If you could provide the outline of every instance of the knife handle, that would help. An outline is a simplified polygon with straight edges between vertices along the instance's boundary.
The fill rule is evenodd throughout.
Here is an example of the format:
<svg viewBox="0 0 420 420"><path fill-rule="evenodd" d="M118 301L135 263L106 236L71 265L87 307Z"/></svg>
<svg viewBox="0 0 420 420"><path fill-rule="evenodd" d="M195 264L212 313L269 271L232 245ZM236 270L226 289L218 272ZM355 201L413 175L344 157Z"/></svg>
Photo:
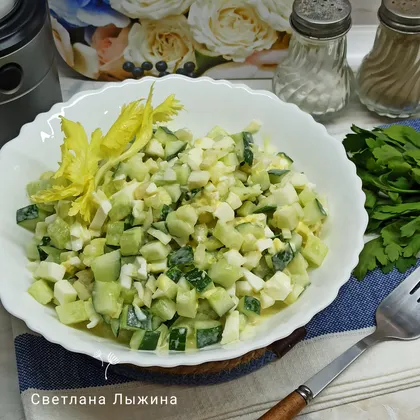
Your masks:
<svg viewBox="0 0 420 420"><path fill-rule="evenodd" d="M262 416L259 420L289 420L293 419L306 407L307 403L306 401L299 391L300 390L295 390L272 408Z"/></svg>

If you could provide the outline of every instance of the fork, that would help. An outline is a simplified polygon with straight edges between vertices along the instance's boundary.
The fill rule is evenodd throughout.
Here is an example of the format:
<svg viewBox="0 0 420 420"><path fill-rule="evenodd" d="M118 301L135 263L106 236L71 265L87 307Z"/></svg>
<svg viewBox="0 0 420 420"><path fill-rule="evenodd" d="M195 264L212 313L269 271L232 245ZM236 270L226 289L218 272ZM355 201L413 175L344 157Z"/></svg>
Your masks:
<svg viewBox="0 0 420 420"><path fill-rule="evenodd" d="M353 362L369 348L378 342L390 340L412 340L420 337L420 268L418 268L381 302L376 311L376 318L377 328L373 333L358 342L320 371L262 416L259 420L290 420L296 416L321 392L340 374Z"/></svg>

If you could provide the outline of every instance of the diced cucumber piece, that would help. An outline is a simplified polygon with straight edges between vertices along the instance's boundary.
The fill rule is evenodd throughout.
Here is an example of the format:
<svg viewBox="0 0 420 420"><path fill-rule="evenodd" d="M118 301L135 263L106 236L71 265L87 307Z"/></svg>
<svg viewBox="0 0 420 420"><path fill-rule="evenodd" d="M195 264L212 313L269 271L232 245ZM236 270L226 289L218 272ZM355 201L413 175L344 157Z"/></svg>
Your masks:
<svg viewBox="0 0 420 420"><path fill-rule="evenodd" d="M296 209L292 206L284 206L279 208L274 212L273 217L273 225L278 228L281 229L285 228L286 229L294 230L297 226L299 222L299 218Z"/></svg>
<svg viewBox="0 0 420 420"><path fill-rule="evenodd" d="M240 216L245 217L251 214L253 214L257 206L253 203L250 201L245 201L242 205L237 211L237 214Z"/></svg>
<svg viewBox="0 0 420 420"><path fill-rule="evenodd" d="M38 250L39 258L42 261L46 260L49 262L54 262L58 264L62 263L61 262L61 250L55 248L50 246L38 246Z"/></svg>
<svg viewBox="0 0 420 420"><path fill-rule="evenodd" d="M308 272L304 271L306 272L302 273L292 274L292 279L294 284L298 284L304 287L308 286L310 284L310 280Z"/></svg>
<svg viewBox="0 0 420 420"><path fill-rule="evenodd" d="M136 295L138 294L138 290L133 286L129 289L125 289L127 288L122 287L121 292L121 296L123 299L123 303L125 304L129 304L133 303L133 301Z"/></svg>
<svg viewBox="0 0 420 420"><path fill-rule="evenodd" d="M240 328L240 316L239 312L235 310L236 311L230 312L226 318L225 327L224 325L224 331L223 329L221 344L227 344L239 340Z"/></svg>
<svg viewBox="0 0 420 420"><path fill-rule="evenodd" d="M189 224L193 226L197 223L198 217L196 210L190 205L186 205L179 207L176 211L176 215L178 219L182 220Z"/></svg>
<svg viewBox="0 0 420 420"><path fill-rule="evenodd" d="M304 288L303 286L299 284L294 284L291 292L288 296L284 301L287 305L291 305L293 303L297 300L304 290Z"/></svg>
<svg viewBox="0 0 420 420"><path fill-rule="evenodd" d="M167 321L172 319L176 312L176 304L171 299L167 298L161 298L153 301L151 308L152 313L160 318L164 321Z"/></svg>
<svg viewBox="0 0 420 420"><path fill-rule="evenodd" d="M261 307L260 302L257 298L250 296L243 296L240 300L237 307L238 311L244 314L249 318L253 319L254 318L260 314Z"/></svg>
<svg viewBox="0 0 420 420"><path fill-rule="evenodd" d="M53 291L46 281L44 280L36 280L28 289L28 293L36 300L40 303L44 305L45 305L52 301L52 300L54 296Z"/></svg>
<svg viewBox="0 0 420 420"><path fill-rule="evenodd" d="M293 274L298 274L307 273L308 263L305 259L300 253L296 253L292 261L287 265L287 269Z"/></svg>
<svg viewBox="0 0 420 420"><path fill-rule="evenodd" d="M141 319L137 316L133 305L125 305L123 308L120 319L120 328L128 330L136 330L141 329L149 331L152 331L158 328L162 320L155 316L148 310L144 308L140 309L141 313Z"/></svg>
<svg viewBox="0 0 420 420"><path fill-rule="evenodd" d="M80 300L84 300L85 301L92 297L92 291L81 281L80 280L76 280L73 284L73 288L75 289Z"/></svg>
<svg viewBox="0 0 420 420"><path fill-rule="evenodd" d="M114 281L102 282L104 281L95 281L92 294L92 301L96 312L104 315L108 315L114 319L121 310L121 306L120 295L121 288L120 284Z"/></svg>
<svg viewBox="0 0 420 420"><path fill-rule="evenodd" d="M253 169L251 176L251 180L253 184L257 184L261 186L262 191L267 191L270 186L270 181L269 172L267 172L265 168L262 168L262 169L258 171Z"/></svg>
<svg viewBox="0 0 420 420"><path fill-rule="evenodd" d="M210 305L215 312L221 317L227 312L235 306L235 304L231 297L225 289L221 287L217 287L214 289L209 291L206 295L207 300L209 301Z"/></svg>
<svg viewBox="0 0 420 420"><path fill-rule="evenodd" d="M305 206L310 202L316 199L316 195L312 189L312 188L308 187L307 185L299 195L299 200L302 205Z"/></svg>
<svg viewBox="0 0 420 420"><path fill-rule="evenodd" d="M106 244L112 246L120 246L120 239L124 232L124 222L115 222L113 223L109 223L107 227Z"/></svg>
<svg viewBox="0 0 420 420"><path fill-rule="evenodd" d="M34 232L36 228L37 223L44 221L47 215L45 211L41 210L34 204L33 204L17 210L16 215L16 223L20 226L26 229Z"/></svg>
<svg viewBox="0 0 420 420"><path fill-rule="evenodd" d="M302 247L301 252L304 258L311 264L317 267L321 266L328 252L328 248L326 244L319 238L313 235L307 237L306 244Z"/></svg>
<svg viewBox="0 0 420 420"><path fill-rule="evenodd" d="M244 236L247 234L252 234L255 238L259 239L263 239L266 237L265 233L264 228L255 224L247 222L248 223L242 223L236 226L235 228Z"/></svg>
<svg viewBox="0 0 420 420"><path fill-rule="evenodd" d="M58 217L52 223L48 225L47 232L51 240L51 244L55 247L59 249L65 249L67 244L69 243L71 238L70 235L70 227L64 220Z"/></svg>
<svg viewBox="0 0 420 420"><path fill-rule="evenodd" d="M276 154L279 156L287 162L289 166L290 167L293 163L294 162L293 159L284 152L280 152Z"/></svg>
<svg viewBox="0 0 420 420"><path fill-rule="evenodd" d="M174 166L173 168L177 176L177 183L181 185L186 186L187 185L189 176L191 172L191 170L188 165L185 164L181 166Z"/></svg>
<svg viewBox="0 0 420 420"><path fill-rule="evenodd" d="M204 241L204 245L209 252L214 251L223 247L224 246L222 242L221 242L217 239L215 237L211 236Z"/></svg>
<svg viewBox="0 0 420 420"><path fill-rule="evenodd" d="M75 324L85 321L89 320L89 318L86 310L84 301L79 300L73 302L67 303L63 305L56 306L56 311L59 318L60 322L66 325Z"/></svg>
<svg viewBox="0 0 420 420"><path fill-rule="evenodd" d="M134 331L133 335L132 335L129 343L129 347L133 350L138 350L142 341L146 331L141 329Z"/></svg>
<svg viewBox="0 0 420 420"><path fill-rule="evenodd" d="M191 224L179 219L174 211L167 216L166 221L169 233L175 237L182 238L187 237L193 233L194 233L194 228Z"/></svg>
<svg viewBox="0 0 420 420"><path fill-rule="evenodd" d="M163 245L160 241L152 241L141 247L140 250L141 255L148 261L157 261L161 260L166 259L169 253L171 248L167 245Z"/></svg>
<svg viewBox="0 0 420 420"><path fill-rule="evenodd" d="M165 273L167 277L168 277L176 283L178 283L178 282L184 274L178 267L174 266L173 266Z"/></svg>
<svg viewBox="0 0 420 420"><path fill-rule="evenodd" d="M178 141L178 138L171 130L164 126L159 126L154 134L154 137L160 142L165 145L170 142L177 141Z"/></svg>
<svg viewBox="0 0 420 420"><path fill-rule="evenodd" d="M305 205L303 209L304 215L303 219L304 223L308 224L309 225L314 225L321 221L325 216L326 214L325 210L317 199L316 199L309 202ZM322 212L321 210L322 207Z"/></svg>
<svg viewBox="0 0 420 420"><path fill-rule="evenodd" d="M119 278L121 267L121 257L120 252L121 251L118 250L105 254L95 258L92 263L91 267L96 281L106 282L110 282L115 281Z"/></svg>
<svg viewBox="0 0 420 420"><path fill-rule="evenodd" d="M34 274L35 279L42 279L47 280L53 282L57 282L63 279L65 272L65 267L59 264L53 262L41 261L39 265Z"/></svg>
<svg viewBox="0 0 420 420"><path fill-rule="evenodd" d="M273 268L276 271L283 271L293 259L294 257L294 253L290 245L291 244L287 244L286 248L276 254L272 256L272 260Z"/></svg>
<svg viewBox="0 0 420 420"><path fill-rule="evenodd" d="M239 160L242 164L247 164L252 167L254 156L254 152L253 154L252 146L254 142L252 134L248 132L243 132L232 136L236 144L236 150L235 150Z"/></svg>
<svg viewBox="0 0 420 420"><path fill-rule="evenodd" d="M290 170L284 169L285 170L276 169L272 169L268 171L269 178L271 183L273 184L277 184L281 182L281 181L284 176L285 175L290 172Z"/></svg>
<svg viewBox="0 0 420 420"><path fill-rule="evenodd" d="M172 202L174 203L178 202L178 201L182 194L181 189L179 184L173 184L169 185L164 185L164 188L167 192L171 198ZM177 178L177 183L178 181L178 176Z"/></svg>
<svg viewBox="0 0 420 420"><path fill-rule="evenodd" d="M172 280L166 275L162 274L158 277L157 281L157 285L158 289L162 291L166 297L170 299L174 299L177 294L177 290L178 290L176 283Z"/></svg>
<svg viewBox="0 0 420 420"><path fill-rule="evenodd" d="M241 247L244 240L243 236L232 226L228 225L224 222L219 219L213 231L213 235L229 249L234 249L239 250Z"/></svg>
<svg viewBox="0 0 420 420"><path fill-rule="evenodd" d="M188 265L193 263L194 261L194 254L191 246L186 246L170 253L168 259L168 263L169 267L177 266L182 265Z"/></svg>
<svg viewBox="0 0 420 420"><path fill-rule="evenodd" d="M121 255L124 256L138 255L140 251L140 247L142 246L144 239L144 235L143 228L139 227L135 227L124 231L120 239Z"/></svg>
<svg viewBox="0 0 420 420"><path fill-rule="evenodd" d="M134 349L143 350L156 350L160 337L161 331L157 330L153 331L139 330L135 331L130 341L130 348Z"/></svg>
<svg viewBox="0 0 420 420"><path fill-rule="evenodd" d="M176 299L176 312L181 316L189 318L195 318L197 313L198 303L197 293L195 288L190 290L186 290L178 289Z"/></svg>
<svg viewBox="0 0 420 420"><path fill-rule="evenodd" d="M200 293L204 292L207 289L212 287L213 283L211 279L207 274L205 271L202 271L197 268L185 273L185 277L188 282Z"/></svg>
<svg viewBox="0 0 420 420"><path fill-rule="evenodd" d="M186 149L187 145L188 144L182 141L178 140L176 141L172 141L167 143L165 147L165 160L170 161L175 158L182 152Z"/></svg>
<svg viewBox="0 0 420 420"><path fill-rule="evenodd" d="M132 213L132 198L127 194L123 193L119 193L111 199L112 208L109 213L109 217L112 223L113 222L119 221L123 220Z"/></svg>
<svg viewBox="0 0 420 420"><path fill-rule="evenodd" d="M211 265L208 273L213 282L218 284L226 288L228 288L235 284L236 281L242 277L242 272L240 267L231 265L224 258L219 260L215 263Z"/></svg>
<svg viewBox="0 0 420 420"><path fill-rule="evenodd" d="M181 327L177 328L173 328L170 330L169 339L169 350L178 351L185 351L187 337L188 329L185 327Z"/></svg>
<svg viewBox="0 0 420 420"><path fill-rule="evenodd" d="M215 344L221 341L223 331L223 327L219 321L210 320L206 321L195 321L195 328L196 344L197 348L202 348L211 345Z"/></svg>

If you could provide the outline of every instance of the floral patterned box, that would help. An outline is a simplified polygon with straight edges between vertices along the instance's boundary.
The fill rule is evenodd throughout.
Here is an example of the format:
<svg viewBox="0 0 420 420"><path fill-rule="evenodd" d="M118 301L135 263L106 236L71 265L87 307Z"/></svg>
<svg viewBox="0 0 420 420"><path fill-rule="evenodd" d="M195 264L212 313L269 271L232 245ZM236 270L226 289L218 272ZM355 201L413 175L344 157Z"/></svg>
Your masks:
<svg viewBox="0 0 420 420"><path fill-rule="evenodd" d="M122 80L128 78L139 78L145 75L163 76L170 73L184 74L193 77L204 75L216 78L271 78L278 62L286 52L290 37L289 18L293 0L49 0L55 42L61 55L68 65L89 78L101 80Z"/></svg>

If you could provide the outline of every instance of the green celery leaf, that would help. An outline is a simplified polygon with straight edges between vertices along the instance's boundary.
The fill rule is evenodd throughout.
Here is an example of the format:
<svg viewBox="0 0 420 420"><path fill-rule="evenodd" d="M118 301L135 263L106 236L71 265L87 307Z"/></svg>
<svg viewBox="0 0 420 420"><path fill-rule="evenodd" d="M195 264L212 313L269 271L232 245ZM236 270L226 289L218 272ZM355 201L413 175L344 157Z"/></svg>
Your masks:
<svg viewBox="0 0 420 420"><path fill-rule="evenodd" d="M405 157L411 158L412 160L416 162L416 164L420 166L420 149L413 149L405 151L404 156Z"/></svg>
<svg viewBox="0 0 420 420"><path fill-rule="evenodd" d="M392 262L389 262L389 263L383 266L382 267L381 269L384 274L386 274L392 271L395 266L396 265Z"/></svg>
<svg viewBox="0 0 420 420"><path fill-rule="evenodd" d="M409 237L413 236L416 231L420 231L420 216L418 217L413 219L401 227L401 236L404 237Z"/></svg>
<svg viewBox="0 0 420 420"><path fill-rule="evenodd" d="M413 177L416 183L419 184L420 184L420 168L413 168L412 171Z"/></svg>
<svg viewBox="0 0 420 420"><path fill-rule="evenodd" d="M420 202L409 202L401 204L393 205L386 205L377 207L375 211L372 216L376 219L381 220L387 220L396 216L397 215L404 215L412 213L420 213Z"/></svg>
<svg viewBox="0 0 420 420"><path fill-rule="evenodd" d="M404 249L403 255L404 257L408 257L417 256L417 255L420 251L420 234L418 234L413 236L407 245Z"/></svg>
<svg viewBox="0 0 420 420"><path fill-rule="evenodd" d="M376 157L377 161L378 164L382 164L383 165L387 163L394 158L402 158L402 154L397 149L392 146L388 145L383 145L383 146L375 148L372 152L375 157Z"/></svg>
<svg viewBox="0 0 420 420"><path fill-rule="evenodd" d="M385 253L382 239L383 238L379 237L366 243L359 257L359 262L357 266L354 271L354 274L357 279L361 280L364 278L368 271L373 270L377 267L377 261L382 265L386 265L388 262L388 258Z"/></svg>
<svg viewBox="0 0 420 420"><path fill-rule="evenodd" d="M374 192L370 191L372 190L363 189L364 192L366 196L365 207L370 208L374 208L376 203L377 198Z"/></svg>
<svg viewBox="0 0 420 420"><path fill-rule="evenodd" d="M402 158L400 159L393 159L388 162L388 167L392 172L393 174L397 173L398 174L405 174L411 171L412 170L412 166Z"/></svg>
<svg viewBox="0 0 420 420"><path fill-rule="evenodd" d="M396 261L403 253L403 249L401 245L401 226L403 222L399 221L392 223L385 227L381 231L381 236L383 240L383 244L385 247L385 252L390 262Z"/></svg>
<svg viewBox="0 0 420 420"><path fill-rule="evenodd" d="M406 272L409 268L415 265L417 261L415 257L411 257L407 258L400 258L395 264L396 268L402 273Z"/></svg>
<svg viewBox="0 0 420 420"><path fill-rule="evenodd" d="M411 127L399 125L393 125L383 130L384 134L404 145L409 142L420 149L420 133Z"/></svg>

